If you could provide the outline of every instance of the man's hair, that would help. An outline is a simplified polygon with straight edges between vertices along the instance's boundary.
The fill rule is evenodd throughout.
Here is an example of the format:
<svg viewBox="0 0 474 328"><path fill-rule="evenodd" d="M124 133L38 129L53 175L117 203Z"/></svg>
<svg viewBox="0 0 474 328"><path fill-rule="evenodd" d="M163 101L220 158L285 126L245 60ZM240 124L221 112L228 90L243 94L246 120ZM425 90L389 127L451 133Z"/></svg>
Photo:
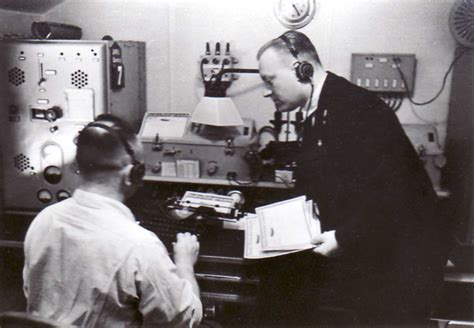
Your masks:
<svg viewBox="0 0 474 328"><path fill-rule="evenodd" d="M121 119L110 114L102 114L97 117L96 120L84 128L79 134L77 141L76 162L81 173L85 178L102 173L119 170L124 167L122 162L124 154L127 154L124 142L131 146L136 142L136 136L133 130L129 124ZM101 124L110 127L115 133L93 125L94 123Z"/></svg>
<svg viewBox="0 0 474 328"><path fill-rule="evenodd" d="M317 63L321 63L319 56L315 47L309 38L304 34L300 32L290 30L284 33L280 36L265 43L259 50L257 54L257 60L259 60L262 54L268 49L272 48L279 52L285 52L292 56L293 56L290 50L289 45L283 40L282 36L286 37L290 43L296 50L298 55L298 59L303 60L310 58Z"/></svg>

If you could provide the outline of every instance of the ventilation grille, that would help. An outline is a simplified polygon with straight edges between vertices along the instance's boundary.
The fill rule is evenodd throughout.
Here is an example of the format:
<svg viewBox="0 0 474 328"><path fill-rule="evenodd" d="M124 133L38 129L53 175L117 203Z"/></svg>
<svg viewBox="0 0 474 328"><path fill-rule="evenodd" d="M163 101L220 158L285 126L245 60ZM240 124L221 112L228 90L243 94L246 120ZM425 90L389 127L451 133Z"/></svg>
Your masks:
<svg viewBox="0 0 474 328"><path fill-rule="evenodd" d="M72 85L80 89L88 85L88 75L84 72L80 70L78 70L71 74L71 81Z"/></svg>
<svg viewBox="0 0 474 328"><path fill-rule="evenodd" d="M30 167L30 161L28 157L21 153L13 158L15 168L16 168L22 172L31 168L32 169L34 168Z"/></svg>
<svg viewBox="0 0 474 328"><path fill-rule="evenodd" d="M451 32L456 41L463 45L467 47L474 47L474 0L457 0L454 4L451 11L449 23Z"/></svg>
<svg viewBox="0 0 474 328"><path fill-rule="evenodd" d="M14 68L13 68L8 71L8 79L10 83L16 86L18 86L24 83L25 83L25 72L22 70L16 67Z"/></svg>

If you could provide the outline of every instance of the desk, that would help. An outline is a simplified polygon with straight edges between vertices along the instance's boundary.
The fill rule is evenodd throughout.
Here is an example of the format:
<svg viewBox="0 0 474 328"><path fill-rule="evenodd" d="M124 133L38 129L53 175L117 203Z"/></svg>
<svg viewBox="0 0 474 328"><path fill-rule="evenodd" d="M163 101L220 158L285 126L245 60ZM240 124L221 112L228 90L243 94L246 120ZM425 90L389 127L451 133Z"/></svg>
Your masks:
<svg viewBox="0 0 474 328"><path fill-rule="evenodd" d="M201 291L201 297L204 307L205 318L214 320L226 325L250 325L256 316L255 307L259 284L259 279L253 264L243 259L243 250L244 236L242 231L211 228L208 233L200 238L201 249L199 258L195 266L196 275ZM5 228L4 235L0 241L1 254L4 266L1 275L2 282L9 285L1 287L2 299L9 300L0 311L25 311L25 303L22 288L22 269L24 260L23 251L23 241L27 228L36 214L32 212L10 211L4 217ZM227 247L222 247L220 240L226 239ZM214 235L219 232L219 237ZM167 245L170 252L170 245Z"/></svg>

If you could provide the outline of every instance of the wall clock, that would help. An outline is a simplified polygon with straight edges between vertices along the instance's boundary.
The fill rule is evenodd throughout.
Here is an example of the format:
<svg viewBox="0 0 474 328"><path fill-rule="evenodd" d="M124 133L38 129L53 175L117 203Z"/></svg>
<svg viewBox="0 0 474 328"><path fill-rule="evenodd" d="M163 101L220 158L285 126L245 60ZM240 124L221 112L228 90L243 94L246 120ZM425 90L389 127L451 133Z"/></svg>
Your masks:
<svg viewBox="0 0 474 328"><path fill-rule="evenodd" d="M275 15L282 25L290 29L297 29L302 27L308 24L313 18L316 11L316 0L278 0L275 2L274 11Z"/></svg>

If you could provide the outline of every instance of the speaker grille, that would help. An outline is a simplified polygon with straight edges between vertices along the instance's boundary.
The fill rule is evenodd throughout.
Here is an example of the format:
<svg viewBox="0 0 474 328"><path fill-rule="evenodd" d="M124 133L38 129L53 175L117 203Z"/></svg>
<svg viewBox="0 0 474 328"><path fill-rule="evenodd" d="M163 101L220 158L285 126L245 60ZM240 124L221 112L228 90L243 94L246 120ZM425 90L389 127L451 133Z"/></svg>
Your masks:
<svg viewBox="0 0 474 328"><path fill-rule="evenodd" d="M28 157L21 153L20 154L14 157L13 159L15 168L16 168L22 172L26 170L30 169L30 161Z"/></svg>
<svg viewBox="0 0 474 328"><path fill-rule="evenodd" d="M449 23L451 32L456 40L463 45L467 47L474 47L474 0L457 0L454 4L451 11L450 15L450 19Z"/></svg>
<svg viewBox="0 0 474 328"><path fill-rule="evenodd" d="M22 70L16 67L14 68L13 68L8 71L8 79L10 83L16 86L18 86L24 83L25 83L25 72Z"/></svg>
<svg viewBox="0 0 474 328"><path fill-rule="evenodd" d="M88 74L80 70L77 70L71 74L71 81L72 85L80 89L87 85L88 85Z"/></svg>

